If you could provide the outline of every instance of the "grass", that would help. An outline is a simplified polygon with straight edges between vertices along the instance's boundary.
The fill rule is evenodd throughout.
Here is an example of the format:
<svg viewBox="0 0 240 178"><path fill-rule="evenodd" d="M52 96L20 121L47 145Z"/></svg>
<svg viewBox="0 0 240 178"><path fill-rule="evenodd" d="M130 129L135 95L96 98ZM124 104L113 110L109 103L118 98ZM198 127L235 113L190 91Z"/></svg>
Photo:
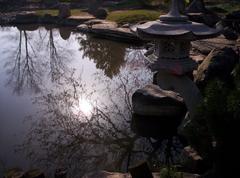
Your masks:
<svg viewBox="0 0 240 178"><path fill-rule="evenodd" d="M121 11L116 11L110 12L107 18L107 20L115 21L116 22L121 25L123 24L130 23L136 23L142 21L149 21L158 19L161 13L160 11L150 10L123 10Z"/></svg>
<svg viewBox="0 0 240 178"><path fill-rule="evenodd" d="M58 10L56 9L45 9L43 10L36 10L36 14L40 16L44 16L45 14L49 14L53 16L58 16ZM84 12L79 9L71 9L71 15L76 16L81 16L86 14L86 12Z"/></svg>

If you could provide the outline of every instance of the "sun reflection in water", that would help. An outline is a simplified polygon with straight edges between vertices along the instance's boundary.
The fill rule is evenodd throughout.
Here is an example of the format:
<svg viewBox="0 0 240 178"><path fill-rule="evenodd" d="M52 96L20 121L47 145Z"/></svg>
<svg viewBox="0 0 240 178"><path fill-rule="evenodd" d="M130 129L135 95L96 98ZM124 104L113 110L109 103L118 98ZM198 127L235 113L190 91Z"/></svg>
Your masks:
<svg viewBox="0 0 240 178"><path fill-rule="evenodd" d="M91 105L90 101L84 98L80 98L82 99L79 99L77 104L74 106L73 107L73 113L77 115L82 114L87 115L85 116L90 116L93 111L93 108L94 110L92 103Z"/></svg>

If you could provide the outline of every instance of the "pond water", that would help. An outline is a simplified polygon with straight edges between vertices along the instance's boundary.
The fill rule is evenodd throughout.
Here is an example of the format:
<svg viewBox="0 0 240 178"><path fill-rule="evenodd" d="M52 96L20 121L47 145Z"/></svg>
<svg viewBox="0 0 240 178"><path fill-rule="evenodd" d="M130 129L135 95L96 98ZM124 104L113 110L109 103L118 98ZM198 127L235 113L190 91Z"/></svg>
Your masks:
<svg viewBox="0 0 240 178"><path fill-rule="evenodd" d="M74 33L68 28L60 28L29 26L20 26L18 27L0 27L0 155L0 177L7 168L19 167L25 170L32 168L40 168L50 172L56 168L66 168L73 175L82 175L88 172L99 169L122 170L128 154L132 148L136 139L135 135L130 131L131 105L131 94L137 89L152 81L151 73L147 68L142 54L145 51L134 46L96 38L80 33Z"/></svg>

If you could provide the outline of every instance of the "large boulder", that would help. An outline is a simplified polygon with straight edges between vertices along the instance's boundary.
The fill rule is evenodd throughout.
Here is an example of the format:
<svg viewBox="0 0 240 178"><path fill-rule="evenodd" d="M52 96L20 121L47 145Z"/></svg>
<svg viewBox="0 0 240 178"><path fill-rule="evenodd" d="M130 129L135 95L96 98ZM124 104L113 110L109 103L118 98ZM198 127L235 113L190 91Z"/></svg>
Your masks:
<svg viewBox="0 0 240 178"><path fill-rule="evenodd" d="M203 12L199 13L189 13L187 14L190 20L196 22L205 24L211 27L215 27L215 26L221 19L218 15L212 12L209 11L202 13Z"/></svg>
<svg viewBox="0 0 240 178"><path fill-rule="evenodd" d="M186 107L182 97L177 93L170 91L162 90L159 86L151 84L145 87L136 91L132 96L133 110L132 122L131 127L133 131L137 134L145 137L162 138L175 135L177 134L177 129L186 113Z"/></svg>
<svg viewBox="0 0 240 178"><path fill-rule="evenodd" d="M230 77L233 70L239 59L237 53L231 48L224 48L220 50L212 50L210 53L197 69L195 76L195 81L200 88L205 86L209 80L211 80L217 78L226 81L228 81L229 77Z"/></svg>
<svg viewBox="0 0 240 178"><path fill-rule="evenodd" d="M152 85L148 85L141 89L139 89L132 95L133 109L134 113L141 115L163 116L172 117L176 116L181 115L184 110L185 112L185 104L182 97L179 94L172 91L162 90L159 86L151 84Z"/></svg>
<svg viewBox="0 0 240 178"><path fill-rule="evenodd" d="M71 11L69 5L65 4L60 4L59 6L59 10L58 17L63 19L68 17L71 16Z"/></svg>

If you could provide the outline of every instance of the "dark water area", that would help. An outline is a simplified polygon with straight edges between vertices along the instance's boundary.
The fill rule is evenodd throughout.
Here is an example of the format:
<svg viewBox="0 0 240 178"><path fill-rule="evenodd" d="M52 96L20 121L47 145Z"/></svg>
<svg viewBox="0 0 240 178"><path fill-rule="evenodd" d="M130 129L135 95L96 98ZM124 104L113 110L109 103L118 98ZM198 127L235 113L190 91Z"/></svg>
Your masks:
<svg viewBox="0 0 240 178"><path fill-rule="evenodd" d="M0 178L6 169L17 167L27 170L31 168L39 168L50 173L55 169L61 167L68 169L70 174L79 177L89 172L101 169L124 171L126 167L126 160L130 151L136 148L136 137L130 128L131 110L131 95L137 89L152 81L152 74L147 68L143 56L144 50L138 47L116 42L94 38L85 34L71 32L70 28L61 28L25 26L17 27L0 27L0 156ZM148 150L141 143L136 154L142 150Z"/></svg>

